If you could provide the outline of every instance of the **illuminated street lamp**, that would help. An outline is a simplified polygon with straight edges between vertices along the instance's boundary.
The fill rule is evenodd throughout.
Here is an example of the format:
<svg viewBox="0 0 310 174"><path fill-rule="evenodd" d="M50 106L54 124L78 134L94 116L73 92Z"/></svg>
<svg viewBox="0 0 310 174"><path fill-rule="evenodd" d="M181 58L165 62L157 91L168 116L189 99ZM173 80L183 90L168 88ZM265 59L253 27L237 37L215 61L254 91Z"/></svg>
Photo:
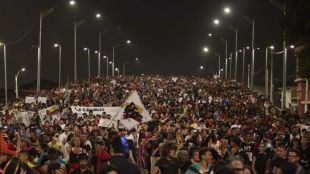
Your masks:
<svg viewBox="0 0 310 174"><path fill-rule="evenodd" d="M90 79L90 49L86 47L83 49L86 53L87 51L88 65L88 79Z"/></svg>
<svg viewBox="0 0 310 174"><path fill-rule="evenodd" d="M221 22L217 19L216 19L212 22L216 25L219 25L220 23Z"/></svg>
<svg viewBox="0 0 310 174"><path fill-rule="evenodd" d="M205 52L209 52L209 51L208 47L204 47L203 50Z"/></svg>
<svg viewBox="0 0 310 174"><path fill-rule="evenodd" d="M117 71L118 77L119 75L119 68L115 68L116 73Z"/></svg>
<svg viewBox="0 0 310 174"><path fill-rule="evenodd" d="M115 49L121 47L122 45L123 44L118 44L114 46L113 45L112 58L112 77L114 77L114 74L115 70L114 72L115 67L114 69L115 65ZM131 44L131 41L129 40L126 41L127 44Z"/></svg>
<svg viewBox="0 0 310 174"><path fill-rule="evenodd" d="M229 7L225 7L224 9L224 13L227 14L231 13L231 9Z"/></svg>
<svg viewBox="0 0 310 174"><path fill-rule="evenodd" d="M26 71L26 68L21 68L17 73L15 76L15 85L16 99L20 98L19 97L18 92L18 77L20 73Z"/></svg>
<svg viewBox="0 0 310 174"><path fill-rule="evenodd" d="M69 3L70 6L75 6L76 5L76 1L74 0L70 0Z"/></svg>
<svg viewBox="0 0 310 174"><path fill-rule="evenodd" d="M61 81L61 64L62 60L61 53L62 55L61 51L62 53L62 48L60 44L56 43L54 45L55 48L59 48L59 52L58 56L59 60L59 65L58 69L59 67L58 72L58 86L60 89Z"/></svg>
<svg viewBox="0 0 310 174"><path fill-rule="evenodd" d="M101 18L101 14L99 13L98 12L95 16L97 17L95 18Z"/></svg>

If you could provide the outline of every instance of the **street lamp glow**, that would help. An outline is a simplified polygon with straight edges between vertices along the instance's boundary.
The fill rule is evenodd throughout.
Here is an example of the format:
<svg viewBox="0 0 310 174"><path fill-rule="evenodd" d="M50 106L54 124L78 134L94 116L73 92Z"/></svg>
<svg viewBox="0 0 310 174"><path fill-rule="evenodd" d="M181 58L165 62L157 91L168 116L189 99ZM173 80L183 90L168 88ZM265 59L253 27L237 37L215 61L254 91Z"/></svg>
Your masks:
<svg viewBox="0 0 310 174"><path fill-rule="evenodd" d="M290 45L290 48L293 49L296 47L294 45Z"/></svg>
<svg viewBox="0 0 310 174"><path fill-rule="evenodd" d="M59 44L55 43L54 46L55 47L59 47Z"/></svg>
<svg viewBox="0 0 310 174"><path fill-rule="evenodd" d="M212 37L212 33L209 33L208 36L211 37Z"/></svg>
<svg viewBox="0 0 310 174"><path fill-rule="evenodd" d="M86 47L82 50L86 51L90 49L89 48Z"/></svg>
<svg viewBox="0 0 310 174"><path fill-rule="evenodd" d="M258 50L260 50L260 48L255 48Z"/></svg>
<svg viewBox="0 0 310 174"><path fill-rule="evenodd" d="M242 51L240 48L239 52L241 53Z"/></svg>
<svg viewBox="0 0 310 174"><path fill-rule="evenodd" d="M248 50L251 48L248 46L245 48Z"/></svg>
<svg viewBox="0 0 310 174"><path fill-rule="evenodd" d="M203 69L205 68L202 66L200 66L201 71Z"/></svg>
<svg viewBox="0 0 310 174"><path fill-rule="evenodd" d="M139 58L135 58L135 61L139 61Z"/></svg>
<svg viewBox="0 0 310 174"><path fill-rule="evenodd" d="M106 57L108 56L103 56L104 59L108 58Z"/></svg>
<svg viewBox="0 0 310 174"><path fill-rule="evenodd" d="M70 0L69 3L72 7L73 6L76 4L75 0Z"/></svg>
<svg viewBox="0 0 310 174"><path fill-rule="evenodd" d="M94 51L95 54L99 54L98 53L97 49L96 51Z"/></svg>
<svg viewBox="0 0 310 174"><path fill-rule="evenodd" d="M216 25L219 25L220 21L217 19L216 19L212 22Z"/></svg>
<svg viewBox="0 0 310 174"><path fill-rule="evenodd" d="M96 16L96 18L101 18L101 14L99 13L97 13Z"/></svg>
<svg viewBox="0 0 310 174"><path fill-rule="evenodd" d="M208 52L210 50L206 47L204 47L203 50L204 52Z"/></svg>
<svg viewBox="0 0 310 174"><path fill-rule="evenodd" d="M112 61L109 61L109 64L112 64Z"/></svg>
<svg viewBox="0 0 310 174"><path fill-rule="evenodd" d="M22 68L21 70L22 72L26 71L26 68Z"/></svg>
<svg viewBox="0 0 310 174"><path fill-rule="evenodd" d="M117 68L115 68L115 71L119 71L119 69Z"/></svg>
<svg viewBox="0 0 310 174"><path fill-rule="evenodd" d="M224 10L225 15L226 14L230 14L231 10L229 7L225 7Z"/></svg>
<svg viewBox="0 0 310 174"><path fill-rule="evenodd" d="M273 45L269 47L271 50L274 50L275 47Z"/></svg>
<svg viewBox="0 0 310 174"><path fill-rule="evenodd" d="M129 40L127 40L126 43L129 44L132 42Z"/></svg>

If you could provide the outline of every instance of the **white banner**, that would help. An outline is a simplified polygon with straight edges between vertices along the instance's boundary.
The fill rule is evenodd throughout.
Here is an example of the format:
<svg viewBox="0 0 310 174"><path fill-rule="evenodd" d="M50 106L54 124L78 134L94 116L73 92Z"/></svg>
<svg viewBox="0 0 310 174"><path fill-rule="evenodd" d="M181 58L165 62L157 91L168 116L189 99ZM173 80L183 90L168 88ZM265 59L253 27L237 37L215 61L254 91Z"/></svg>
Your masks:
<svg viewBox="0 0 310 174"><path fill-rule="evenodd" d="M45 117L47 116L47 113L45 112L49 111L50 115L51 114L53 118L54 121L54 119L58 119L59 121L60 117L60 114L59 109L57 105L54 105L49 107L38 111L38 115L40 116L41 123L45 123L43 122L50 119ZM51 119L50 121L52 121Z"/></svg>
<svg viewBox="0 0 310 174"><path fill-rule="evenodd" d="M89 111L92 111L94 115L102 115L103 111L104 112L107 114L111 115L113 118L121 109L121 107L87 107L75 106L71 106L72 111L73 113L77 113L78 116L80 116L84 114L84 113L89 114Z"/></svg>
<svg viewBox="0 0 310 174"><path fill-rule="evenodd" d="M101 118L98 124L99 127L107 127L111 128L112 127L116 127L117 125L117 121L113 121L110 119L105 119Z"/></svg>
<svg viewBox="0 0 310 174"><path fill-rule="evenodd" d="M30 103L28 104L35 103L36 103L36 101L35 97L31 97L27 96L25 99L25 103Z"/></svg>
<svg viewBox="0 0 310 174"><path fill-rule="evenodd" d="M38 97L38 102L40 102L46 104L47 102L47 97Z"/></svg>
<svg viewBox="0 0 310 174"><path fill-rule="evenodd" d="M30 125L31 119L33 116L35 112L30 111L27 111L23 112L16 112L15 115L15 119L18 121L20 121L28 127Z"/></svg>

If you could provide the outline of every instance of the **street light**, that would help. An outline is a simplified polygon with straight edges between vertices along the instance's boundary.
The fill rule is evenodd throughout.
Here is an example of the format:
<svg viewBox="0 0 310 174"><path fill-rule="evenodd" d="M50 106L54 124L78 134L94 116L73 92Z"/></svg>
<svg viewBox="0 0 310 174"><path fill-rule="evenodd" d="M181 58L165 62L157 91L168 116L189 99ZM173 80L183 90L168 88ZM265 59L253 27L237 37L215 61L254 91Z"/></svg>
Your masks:
<svg viewBox="0 0 310 174"><path fill-rule="evenodd" d="M135 58L135 61L139 61L139 58Z"/></svg>
<svg viewBox="0 0 310 174"><path fill-rule="evenodd" d="M77 22L74 22L74 82L78 81L77 80L77 27L78 27L84 23L84 20L81 20Z"/></svg>
<svg viewBox="0 0 310 174"><path fill-rule="evenodd" d="M205 68L202 66L200 66L200 70L203 70Z"/></svg>
<svg viewBox="0 0 310 174"><path fill-rule="evenodd" d="M224 9L224 13L228 14L232 11L231 10L229 7L225 7Z"/></svg>
<svg viewBox="0 0 310 174"><path fill-rule="evenodd" d="M212 33L209 33L208 36L211 37L212 37Z"/></svg>
<svg viewBox="0 0 310 174"><path fill-rule="evenodd" d="M1 42L0 41L0 46L3 46L4 60L4 67L5 81L5 99L6 105L8 108L7 93L7 66L6 59L7 61L6 54L6 44L5 44Z"/></svg>
<svg viewBox="0 0 310 174"><path fill-rule="evenodd" d="M115 67L114 69L115 65L115 49L122 46L122 44L118 44L114 46L113 45L112 58L112 77L114 77L114 71ZM126 41L127 44L131 44L131 41L129 40Z"/></svg>
<svg viewBox="0 0 310 174"><path fill-rule="evenodd" d="M204 47L203 50L205 52L209 52L209 51L208 47Z"/></svg>
<svg viewBox="0 0 310 174"><path fill-rule="evenodd" d="M106 75L107 73L106 77L108 78L109 65L110 61L109 63L109 57L104 55L103 58L104 59L106 59Z"/></svg>
<svg viewBox="0 0 310 174"><path fill-rule="evenodd" d="M294 45L290 45L290 48L293 49L296 47Z"/></svg>
<svg viewBox="0 0 310 174"><path fill-rule="evenodd" d="M42 28L43 18L47 16L52 13L54 9L52 7L51 9L44 11L40 11L39 26L39 40L38 51L38 55L37 72L37 94L39 93L40 89L41 72L41 60L42 56L41 58L42 53L41 51L42 35Z"/></svg>
<svg viewBox="0 0 310 174"><path fill-rule="evenodd" d="M70 0L69 3L70 6L75 6L76 5L76 1L74 0Z"/></svg>
<svg viewBox="0 0 310 174"><path fill-rule="evenodd" d="M212 22L216 25L219 25L220 21L217 19L216 19Z"/></svg>
<svg viewBox="0 0 310 174"><path fill-rule="evenodd" d="M115 68L115 70L118 74L119 77L119 69L117 68Z"/></svg>
<svg viewBox="0 0 310 174"><path fill-rule="evenodd" d="M97 17L95 18L101 18L101 14L99 13L98 12L95 16Z"/></svg>
<svg viewBox="0 0 310 174"><path fill-rule="evenodd" d="M93 52L96 54L98 54L98 51L96 50Z"/></svg>
<svg viewBox="0 0 310 174"><path fill-rule="evenodd" d="M21 68L17 73L15 76L15 87L16 99L20 98L19 97L18 92L18 77L20 73L26 71L26 68Z"/></svg>
<svg viewBox="0 0 310 174"><path fill-rule="evenodd" d="M59 48L59 56L58 54L59 58L59 65L58 69L59 67L58 76L58 86L60 89L61 83L61 61L62 63L61 57L61 53L62 49L60 44L56 43L54 45L55 48Z"/></svg>
<svg viewBox="0 0 310 174"><path fill-rule="evenodd" d="M90 49L86 47L82 50L87 51L88 65L88 79L90 79Z"/></svg>

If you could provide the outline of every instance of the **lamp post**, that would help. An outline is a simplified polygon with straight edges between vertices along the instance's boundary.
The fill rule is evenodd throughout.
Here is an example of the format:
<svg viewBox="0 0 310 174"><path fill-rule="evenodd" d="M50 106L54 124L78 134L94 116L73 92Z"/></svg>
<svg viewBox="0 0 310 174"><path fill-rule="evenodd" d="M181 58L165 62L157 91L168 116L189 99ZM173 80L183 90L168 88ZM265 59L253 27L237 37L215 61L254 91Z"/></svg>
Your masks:
<svg viewBox="0 0 310 174"><path fill-rule="evenodd" d="M84 20L80 20L79 22L74 22L74 82L78 81L77 80L77 27L78 27L84 23Z"/></svg>
<svg viewBox="0 0 310 174"><path fill-rule="evenodd" d="M237 69L238 63L237 65L238 61L238 31L237 27L233 27L230 25L228 25L228 27L231 31L235 32L235 67L234 78L237 82L237 71L238 67ZM225 7L227 8L224 8L224 12L227 14L231 13L230 12L230 8L229 7ZM221 22L217 19L215 19L214 22L215 25L219 25L220 23Z"/></svg>
<svg viewBox="0 0 310 174"><path fill-rule="evenodd" d="M108 79L109 65L109 57L107 56L103 56L103 59L106 59L106 76Z"/></svg>
<svg viewBox="0 0 310 174"><path fill-rule="evenodd" d="M218 69L219 77L221 77L221 62L220 58L221 60L221 55L215 52L214 54L217 56L218 56L218 64L219 62Z"/></svg>
<svg viewBox="0 0 310 174"><path fill-rule="evenodd" d="M229 77L231 80L232 70L232 53L230 53L229 62L230 60L230 64L229 71L230 69L229 73Z"/></svg>
<svg viewBox="0 0 310 174"><path fill-rule="evenodd" d="M4 68L5 82L5 102L7 107L8 105L8 101L7 96L8 98L7 94L8 96L7 91L7 66L6 59L7 61L6 52L6 44L5 44L1 42L0 41L0 46L3 46L4 60Z"/></svg>
<svg viewBox="0 0 310 174"><path fill-rule="evenodd" d="M112 57L112 77L114 77L114 73L115 67L114 69L115 65L115 52L116 48L120 47L122 45L120 44L116 44L118 45L113 46ZM129 40L127 40L126 43L129 44L132 42Z"/></svg>
<svg viewBox="0 0 310 174"><path fill-rule="evenodd" d="M123 63L123 76L125 76L126 72L126 65L127 65L131 62L127 62ZM138 62L139 60L139 58L135 58L134 61Z"/></svg>
<svg viewBox="0 0 310 174"><path fill-rule="evenodd" d="M275 46L270 46L269 48L271 49L270 64L270 90L269 97L270 103L273 103L273 57L274 51L273 53L274 47Z"/></svg>
<svg viewBox="0 0 310 174"><path fill-rule="evenodd" d="M45 11L40 11L40 15L39 30L39 39L38 52L38 56L37 73L37 95L40 91L40 87L41 71L41 61L42 55L41 51L42 35L42 28L43 18L47 16L53 12L53 8L50 9Z"/></svg>
<svg viewBox="0 0 310 174"><path fill-rule="evenodd" d="M21 68L17 73L15 76L15 87L16 99L20 98L19 97L18 88L18 77L20 73L26 71L26 68Z"/></svg>
<svg viewBox="0 0 310 174"><path fill-rule="evenodd" d="M59 48L59 56L58 54L59 58L59 65L58 70L59 68L58 75L58 86L60 89L61 83L61 67L62 57L61 56L62 52L62 48L60 44L55 43L54 46L54 47Z"/></svg>
<svg viewBox="0 0 310 174"><path fill-rule="evenodd" d="M118 77L119 75L119 68L115 68L116 73L117 71ZM112 63L112 65L113 65L113 64Z"/></svg>
<svg viewBox="0 0 310 174"><path fill-rule="evenodd" d="M90 72L90 49L86 47L82 50L87 51L88 67L88 79L90 79L90 75L91 77Z"/></svg>

